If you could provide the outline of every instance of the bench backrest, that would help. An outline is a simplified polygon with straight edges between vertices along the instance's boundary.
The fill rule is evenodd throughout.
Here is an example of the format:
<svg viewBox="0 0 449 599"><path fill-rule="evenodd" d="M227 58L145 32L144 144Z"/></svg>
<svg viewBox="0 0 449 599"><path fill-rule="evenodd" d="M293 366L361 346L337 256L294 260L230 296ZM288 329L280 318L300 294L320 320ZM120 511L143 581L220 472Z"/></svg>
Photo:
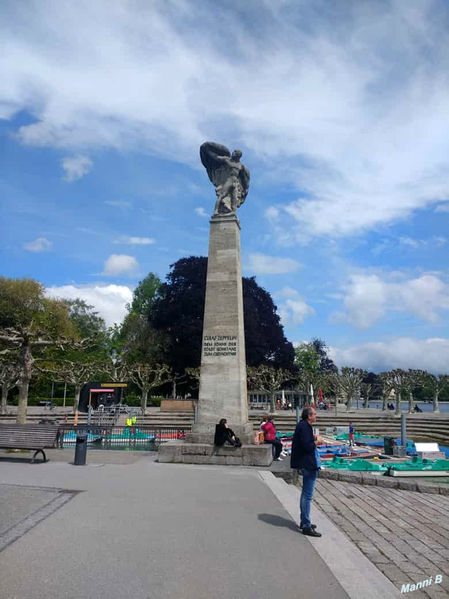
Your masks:
<svg viewBox="0 0 449 599"><path fill-rule="evenodd" d="M58 427L54 425L18 424L14 424L0 423L0 447L34 448L50 448L55 446L58 433Z"/></svg>

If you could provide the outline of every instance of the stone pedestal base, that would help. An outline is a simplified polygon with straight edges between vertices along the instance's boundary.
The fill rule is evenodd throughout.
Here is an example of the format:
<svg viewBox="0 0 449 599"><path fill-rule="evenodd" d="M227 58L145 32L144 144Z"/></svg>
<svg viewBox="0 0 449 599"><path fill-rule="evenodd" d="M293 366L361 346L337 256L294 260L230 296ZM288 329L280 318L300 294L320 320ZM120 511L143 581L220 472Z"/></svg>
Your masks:
<svg viewBox="0 0 449 599"><path fill-rule="evenodd" d="M269 466L272 462L272 445L244 445L240 448L236 448L229 446L217 447L213 445L204 443L191 443L184 441L169 441L160 445L158 455L158 459L160 463L179 463L202 464L228 465L245 466Z"/></svg>
<svg viewBox="0 0 449 599"><path fill-rule="evenodd" d="M213 444L214 440L216 424L196 424L198 423L192 425L191 432L185 434L185 442L192 443ZM234 433L240 440L244 444L248 444L252 443L254 435L252 424L248 423L243 425L232 425L232 429Z"/></svg>

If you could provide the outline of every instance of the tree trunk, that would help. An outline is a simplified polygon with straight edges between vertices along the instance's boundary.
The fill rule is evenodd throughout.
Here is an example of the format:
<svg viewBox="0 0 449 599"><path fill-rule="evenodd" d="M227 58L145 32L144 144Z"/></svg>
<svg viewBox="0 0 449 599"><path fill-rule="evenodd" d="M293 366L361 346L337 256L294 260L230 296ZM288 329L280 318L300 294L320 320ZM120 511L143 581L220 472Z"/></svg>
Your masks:
<svg viewBox="0 0 449 599"><path fill-rule="evenodd" d="M2 392L1 403L0 414L6 414L7 404L7 400L9 388L5 383L3 386L2 384Z"/></svg>
<svg viewBox="0 0 449 599"><path fill-rule="evenodd" d="M273 413L275 412L275 392L271 392L273 393L270 393L270 412Z"/></svg>
<svg viewBox="0 0 449 599"><path fill-rule="evenodd" d="M346 407L346 411L349 412L351 407L351 397L352 396L348 395Z"/></svg>
<svg viewBox="0 0 449 599"><path fill-rule="evenodd" d="M145 413L147 405L147 401L149 389L147 387L143 387L145 388L142 388L141 403L141 407L142 415L145 415Z"/></svg>
<svg viewBox="0 0 449 599"><path fill-rule="evenodd" d="M368 409L369 405L369 396L368 393L365 397L364 403L363 407L365 408L363 409Z"/></svg>
<svg viewBox="0 0 449 599"><path fill-rule="evenodd" d="M73 410L74 414L78 409L79 407L79 401L80 397L81 385L80 384L76 384L75 387L75 392L74 401Z"/></svg>
<svg viewBox="0 0 449 599"><path fill-rule="evenodd" d="M395 414L397 415L401 414L401 403L402 397L400 392L398 393L395 392L396 403L396 407Z"/></svg>
<svg viewBox="0 0 449 599"><path fill-rule="evenodd" d="M387 402L389 398L386 394L383 394L382 397L382 411L386 411L387 409Z"/></svg>
<svg viewBox="0 0 449 599"><path fill-rule="evenodd" d="M435 389L433 400L433 413L440 413L439 404L439 389Z"/></svg>
<svg viewBox="0 0 449 599"><path fill-rule="evenodd" d="M28 391L32 373L33 358L30 345L27 343L21 348L20 357L21 372L18 384L19 391L19 395L17 419L18 424L26 424L27 411Z"/></svg>
<svg viewBox="0 0 449 599"><path fill-rule="evenodd" d="M29 382L24 382L19 385L19 397L18 401L17 424L25 424L27 415L27 404L28 394Z"/></svg>
<svg viewBox="0 0 449 599"><path fill-rule="evenodd" d="M410 392L409 395L409 413L413 413L414 409L414 397L412 392Z"/></svg>
<svg viewBox="0 0 449 599"><path fill-rule="evenodd" d="M173 379L172 384L172 398L175 399L176 399L177 387L176 383L176 379Z"/></svg>

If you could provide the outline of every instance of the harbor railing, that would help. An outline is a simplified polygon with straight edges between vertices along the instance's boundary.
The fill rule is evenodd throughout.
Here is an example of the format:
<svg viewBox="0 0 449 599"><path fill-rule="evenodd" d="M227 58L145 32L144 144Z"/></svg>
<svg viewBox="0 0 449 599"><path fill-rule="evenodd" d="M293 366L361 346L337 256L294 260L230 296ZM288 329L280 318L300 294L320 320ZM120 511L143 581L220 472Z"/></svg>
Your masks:
<svg viewBox="0 0 449 599"><path fill-rule="evenodd" d="M143 425L127 426L93 425L89 425L83 424L76 426L69 424L64 424L59 426L58 448L69 448L75 446L77 435L81 433L87 436L87 444L89 449L113 449L157 451L160 444L172 440L178 440L186 438L184 429L176 427Z"/></svg>

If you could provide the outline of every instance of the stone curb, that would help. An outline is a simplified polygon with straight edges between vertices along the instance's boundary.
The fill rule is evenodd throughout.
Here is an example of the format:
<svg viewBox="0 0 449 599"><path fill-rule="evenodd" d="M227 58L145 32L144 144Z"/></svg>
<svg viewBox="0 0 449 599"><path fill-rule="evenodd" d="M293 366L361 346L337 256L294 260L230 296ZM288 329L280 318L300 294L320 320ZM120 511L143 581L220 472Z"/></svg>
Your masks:
<svg viewBox="0 0 449 599"><path fill-rule="evenodd" d="M437 483L431 483L423 481L415 481L379 475L374 475L367 472L356 472L320 469L319 478L335 480L345 482L411 491L422 493L437 494L449 496L449 485L441 485ZM282 478L289 484L297 484L299 477L298 473L294 470L287 472L272 472L276 476Z"/></svg>

